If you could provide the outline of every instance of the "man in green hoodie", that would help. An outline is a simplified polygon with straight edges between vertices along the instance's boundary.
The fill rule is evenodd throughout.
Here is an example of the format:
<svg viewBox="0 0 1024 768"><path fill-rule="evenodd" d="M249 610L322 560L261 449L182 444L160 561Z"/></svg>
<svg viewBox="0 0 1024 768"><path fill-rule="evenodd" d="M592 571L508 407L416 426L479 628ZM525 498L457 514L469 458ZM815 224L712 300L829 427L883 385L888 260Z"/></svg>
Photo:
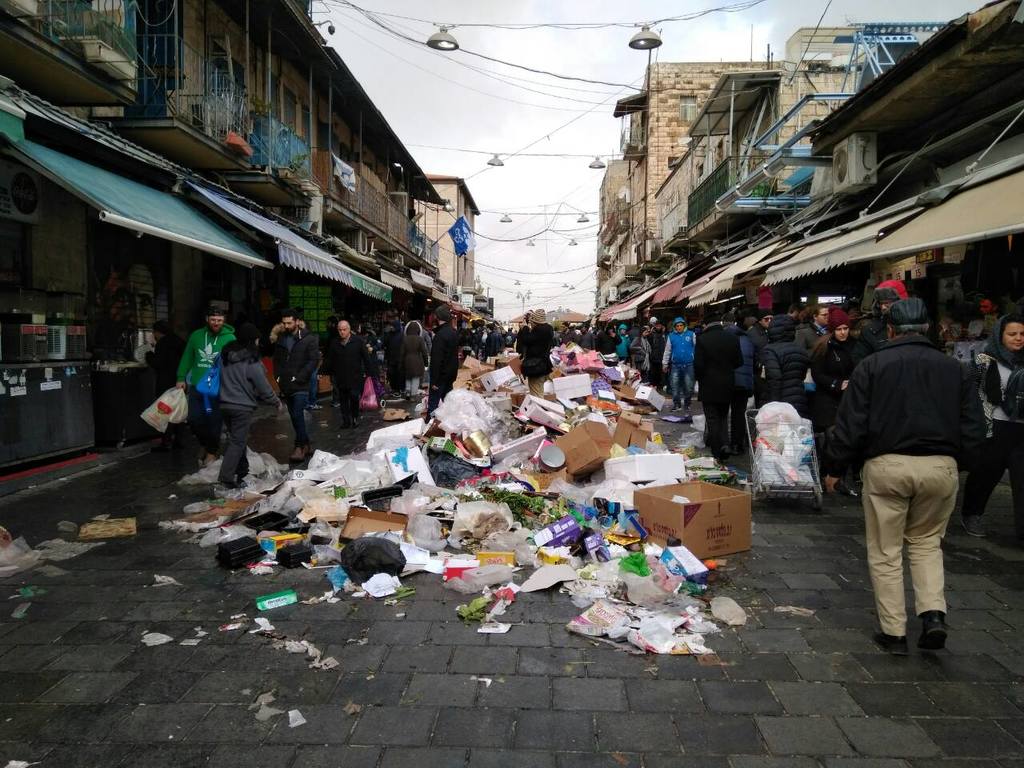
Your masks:
<svg viewBox="0 0 1024 768"><path fill-rule="evenodd" d="M188 422L201 447L199 460L202 467L216 460L220 447L222 423L219 400L211 399L211 411L207 414L203 397L195 389L195 384L215 363L223 347L235 339L234 328L226 324L223 310L211 305L206 312L206 325L190 334L177 371L177 387L182 390L188 386Z"/></svg>

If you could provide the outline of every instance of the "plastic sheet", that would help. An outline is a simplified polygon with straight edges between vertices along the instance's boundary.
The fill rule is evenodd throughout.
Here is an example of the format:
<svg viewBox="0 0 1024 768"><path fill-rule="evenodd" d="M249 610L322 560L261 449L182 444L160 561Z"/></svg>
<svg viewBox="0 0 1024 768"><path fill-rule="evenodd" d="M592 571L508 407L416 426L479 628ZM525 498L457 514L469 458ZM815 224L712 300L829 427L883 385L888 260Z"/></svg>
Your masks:
<svg viewBox="0 0 1024 768"><path fill-rule="evenodd" d="M455 488L460 482L477 477L481 474L481 470L476 466L445 452L428 451L428 462L434 482L442 488Z"/></svg>
<svg viewBox="0 0 1024 768"><path fill-rule="evenodd" d="M410 516L407 526L406 531L416 545L431 552L439 552L447 546L447 539L443 536L441 521L426 514L419 513Z"/></svg>
<svg viewBox="0 0 1024 768"><path fill-rule="evenodd" d="M200 547L207 548L238 539L253 535L253 531L244 525L228 525L211 529L203 533L198 542Z"/></svg>
<svg viewBox="0 0 1024 768"><path fill-rule="evenodd" d="M33 550L21 536L0 549L0 577L6 577L24 570L30 569L38 563L41 558L40 553Z"/></svg>
<svg viewBox="0 0 1024 768"><path fill-rule="evenodd" d="M515 522L511 510L506 503L497 504L485 501L460 503L455 513L451 536L455 539L468 538L478 540L482 540L492 533L508 531Z"/></svg>
<svg viewBox="0 0 1024 768"><path fill-rule="evenodd" d="M434 417L446 432L455 433L461 436L480 430L487 435L492 445L502 444L507 434L507 430L499 412L478 393L467 389L453 389L444 399L440 406L434 411Z"/></svg>
<svg viewBox="0 0 1024 768"><path fill-rule="evenodd" d="M723 622L730 626L741 626L745 624L747 620L747 615L743 608L736 603L733 599L726 596L717 596L711 600L710 607L713 616Z"/></svg>
<svg viewBox="0 0 1024 768"><path fill-rule="evenodd" d="M511 566L493 564L483 566L466 571L458 577L450 579L444 583L444 588L465 594L480 592L485 588L497 584L509 582L513 577L514 571Z"/></svg>

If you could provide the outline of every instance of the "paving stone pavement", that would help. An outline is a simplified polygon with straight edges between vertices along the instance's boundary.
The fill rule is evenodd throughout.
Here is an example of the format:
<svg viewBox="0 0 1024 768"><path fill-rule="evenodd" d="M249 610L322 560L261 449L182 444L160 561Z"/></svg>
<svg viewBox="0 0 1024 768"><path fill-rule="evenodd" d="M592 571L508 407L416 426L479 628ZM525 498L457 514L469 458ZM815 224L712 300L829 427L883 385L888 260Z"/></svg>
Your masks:
<svg viewBox="0 0 1024 768"><path fill-rule="evenodd" d="M84 521L97 514L138 517L139 533L58 564L67 573L49 577L36 572L0 580L0 589L39 586L47 592L9 601L0 621L0 760L39 761L43 767L196 766L281 768L518 767L883 768L1021 768L1024 764L1024 551L1010 540L1009 493L1000 487L987 520L994 534L984 541L964 536L955 518L945 544L951 633L947 652L893 659L870 642L875 620L864 558L861 514L855 500L830 500L821 514L799 505L757 504L752 552L728 557L714 594L731 595L749 611L748 625L708 639L717 657L635 657L567 633L563 624L578 611L558 593L522 595L509 612L515 626L507 636L483 636L457 622L455 606L464 600L424 573L408 579L417 595L397 607L364 601L289 606L264 614L288 637L308 640L340 660L340 669L311 671L303 657L274 650L263 636L217 630L233 613L255 615L254 596L293 586L305 597L323 592L323 574L298 570L260 577L218 569L211 552L157 526L203 493L175 485L192 466L193 451L136 457L4 498L0 523L33 543L55 537L58 520ZM360 449L373 422L338 437L335 410L311 414L316 444L341 454ZM288 421L270 418L257 423L254 444L283 458L290 447ZM290 729L286 714L260 723L250 705L263 692L275 691L274 708L300 710L307 724ZM146 631L174 636L172 644L146 648L139 640ZM811 608L815 615L802 619L773 610L788 605ZM197 626L210 633L195 647L179 645ZM152 587L154 573L172 576L183 586ZM32 603L21 620L9 614L23 602Z"/></svg>

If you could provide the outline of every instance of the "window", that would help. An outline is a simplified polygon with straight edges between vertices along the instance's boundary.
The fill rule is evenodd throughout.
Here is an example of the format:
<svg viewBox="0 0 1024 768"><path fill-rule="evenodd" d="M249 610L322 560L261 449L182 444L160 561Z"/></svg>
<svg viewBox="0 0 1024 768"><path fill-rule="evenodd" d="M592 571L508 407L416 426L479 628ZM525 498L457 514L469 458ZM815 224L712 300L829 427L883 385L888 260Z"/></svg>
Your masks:
<svg viewBox="0 0 1024 768"><path fill-rule="evenodd" d="M680 102L680 119L685 122L692 123L696 119L697 113L697 101L695 96L682 96Z"/></svg>
<svg viewBox="0 0 1024 768"><path fill-rule="evenodd" d="M293 130L297 128L296 122L297 118L297 97L289 88L283 87L283 105L281 122Z"/></svg>

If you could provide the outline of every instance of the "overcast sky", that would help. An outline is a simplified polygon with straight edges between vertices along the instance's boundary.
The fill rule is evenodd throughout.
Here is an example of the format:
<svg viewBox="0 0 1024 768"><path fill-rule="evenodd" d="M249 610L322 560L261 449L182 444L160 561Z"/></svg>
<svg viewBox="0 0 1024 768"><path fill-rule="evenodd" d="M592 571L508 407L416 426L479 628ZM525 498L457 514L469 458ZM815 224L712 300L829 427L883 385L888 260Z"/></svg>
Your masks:
<svg viewBox="0 0 1024 768"><path fill-rule="evenodd" d="M507 155L537 141L528 151L538 153L606 155L618 152L620 125L611 113L614 102L630 90L617 86L563 80L511 68L463 53L442 53L396 38L338 0L315 0L316 19L332 19L337 30L330 40L425 171L466 177L473 196L484 213L477 219L477 274L495 299L497 317L508 320L525 306L515 294L531 292L525 307L568 308L589 313L594 304L598 191L603 171L588 169L588 157L508 157L503 168L488 168L486 155L426 148L451 147ZM626 45L634 30L619 27L577 30L550 28L522 30L464 26L451 30L464 49L538 69L616 84L641 84L647 55ZM353 0L362 9L438 22L495 24L633 22L694 12L737 0L643 0L627 3L598 0L478 0ZM767 43L781 58L787 38L798 28L815 26L827 2L766 0L747 11L712 14L693 21L667 22L657 27L665 43L655 53L657 61L744 61L750 58L752 27L755 60L763 60ZM980 6L980 0L832 0L823 25L876 21L947 21ZM423 40L435 29L421 21L381 16L381 20L410 37ZM565 233L549 232L536 236L536 245L488 240L522 238L542 231L551 224ZM580 209L589 213L590 223L577 223ZM499 223L502 212L511 214L513 223ZM544 210L573 214L545 217Z"/></svg>

